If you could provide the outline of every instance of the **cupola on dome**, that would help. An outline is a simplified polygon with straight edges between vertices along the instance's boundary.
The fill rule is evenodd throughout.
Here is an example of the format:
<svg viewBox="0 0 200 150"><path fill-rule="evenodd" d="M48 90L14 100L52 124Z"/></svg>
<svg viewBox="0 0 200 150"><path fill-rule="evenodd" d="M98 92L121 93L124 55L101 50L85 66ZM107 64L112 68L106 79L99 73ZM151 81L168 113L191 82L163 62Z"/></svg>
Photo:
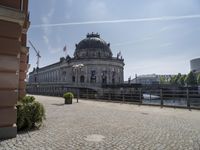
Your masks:
<svg viewBox="0 0 200 150"><path fill-rule="evenodd" d="M108 43L102 39L101 39L99 34L97 33L93 33L93 31L90 35L89 32L86 36L86 38L82 40L77 44L76 43L76 48L74 54L75 59L84 58L110 58L112 57L112 53L110 47L110 43Z"/></svg>

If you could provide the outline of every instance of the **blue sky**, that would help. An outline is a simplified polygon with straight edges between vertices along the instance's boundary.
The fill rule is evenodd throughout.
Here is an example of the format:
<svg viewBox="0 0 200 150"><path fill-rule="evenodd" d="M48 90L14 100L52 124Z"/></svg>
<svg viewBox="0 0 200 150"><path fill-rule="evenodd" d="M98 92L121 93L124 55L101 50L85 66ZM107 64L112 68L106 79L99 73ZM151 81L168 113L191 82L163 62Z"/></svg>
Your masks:
<svg viewBox="0 0 200 150"><path fill-rule="evenodd" d="M200 57L200 0L113 0L41 0L29 0L29 7L31 25L28 32L28 39L32 41L36 48L40 50L42 58L40 60L40 67L42 67L59 61L60 57L64 56L63 49L64 45L67 45L67 50L69 55L72 57L75 49L75 44L85 37L87 33L94 32L98 32L104 40L111 43L111 47L114 57L120 50L125 60L125 66L124 70L125 80L130 76L134 77L135 75L156 73L157 74L167 74L188 73L190 69L190 59ZM32 48L30 48L30 62L31 66L29 71L32 71L32 68L36 66L36 55Z"/></svg>

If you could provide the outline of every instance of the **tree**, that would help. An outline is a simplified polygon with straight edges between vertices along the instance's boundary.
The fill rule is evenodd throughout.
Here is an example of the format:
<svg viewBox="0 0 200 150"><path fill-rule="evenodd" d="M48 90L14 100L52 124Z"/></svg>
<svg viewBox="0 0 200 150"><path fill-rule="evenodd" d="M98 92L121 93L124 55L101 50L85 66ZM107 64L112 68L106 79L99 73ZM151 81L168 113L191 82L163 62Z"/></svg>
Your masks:
<svg viewBox="0 0 200 150"><path fill-rule="evenodd" d="M167 82L165 77L164 76L160 76L160 84L166 84Z"/></svg>
<svg viewBox="0 0 200 150"><path fill-rule="evenodd" d="M176 75L172 77L171 76L170 82L171 84L178 85L179 84L178 80L179 81L181 77L181 73L178 73L178 75Z"/></svg>
<svg viewBox="0 0 200 150"><path fill-rule="evenodd" d="M191 71L187 76L185 79L185 83L188 85L195 86L193 85L197 85L197 81L196 76L194 73L194 72Z"/></svg>
<svg viewBox="0 0 200 150"><path fill-rule="evenodd" d="M175 77L175 84L178 85L179 84L178 80L179 81L181 77L181 73L177 73L179 74Z"/></svg>
<svg viewBox="0 0 200 150"><path fill-rule="evenodd" d="M170 82L171 84L175 84L176 75L175 75L171 77Z"/></svg>
<svg viewBox="0 0 200 150"><path fill-rule="evenodd" d="M185 81L186 75L182 75L178 80L178 84L182 86L186 85L185 84Z"/></svg>
<svg viewBox="0 0 200 150"><path fill-rule="evenodd" d="M200 72L197 77L197 84L200 85Z"/></svg>

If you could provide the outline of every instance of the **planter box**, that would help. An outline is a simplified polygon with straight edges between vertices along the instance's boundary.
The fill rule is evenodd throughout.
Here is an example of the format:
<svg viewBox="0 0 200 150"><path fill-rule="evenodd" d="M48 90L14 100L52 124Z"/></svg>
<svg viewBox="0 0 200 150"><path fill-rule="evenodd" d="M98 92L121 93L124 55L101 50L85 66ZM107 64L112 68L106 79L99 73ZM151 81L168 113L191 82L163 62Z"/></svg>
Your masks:
<svg viewBox="0 0 200 150"><path fill-rule="evenodd" d="M65 104L72 104L72 99L70 100L66 100L65 98Z"/></svg>

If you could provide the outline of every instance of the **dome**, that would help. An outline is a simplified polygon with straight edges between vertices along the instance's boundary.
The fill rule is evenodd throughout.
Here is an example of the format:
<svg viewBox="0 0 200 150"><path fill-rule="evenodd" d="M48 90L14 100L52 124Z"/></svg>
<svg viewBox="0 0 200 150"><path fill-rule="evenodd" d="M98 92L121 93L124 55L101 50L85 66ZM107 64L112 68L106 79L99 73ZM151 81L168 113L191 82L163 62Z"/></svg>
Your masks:
<svg viewBox="0 0 200 150"><path fill-rule="evenodd" d="M79 58L110 58L112 57L112 53L110 48L110 44L105 41L102 39L101 39L99 34L97 32L96 34L92 33L91 34L87 34L85 39L81 40L77 45L76 43L76 48L74 53L74 57L78 59Z"/></svg>

